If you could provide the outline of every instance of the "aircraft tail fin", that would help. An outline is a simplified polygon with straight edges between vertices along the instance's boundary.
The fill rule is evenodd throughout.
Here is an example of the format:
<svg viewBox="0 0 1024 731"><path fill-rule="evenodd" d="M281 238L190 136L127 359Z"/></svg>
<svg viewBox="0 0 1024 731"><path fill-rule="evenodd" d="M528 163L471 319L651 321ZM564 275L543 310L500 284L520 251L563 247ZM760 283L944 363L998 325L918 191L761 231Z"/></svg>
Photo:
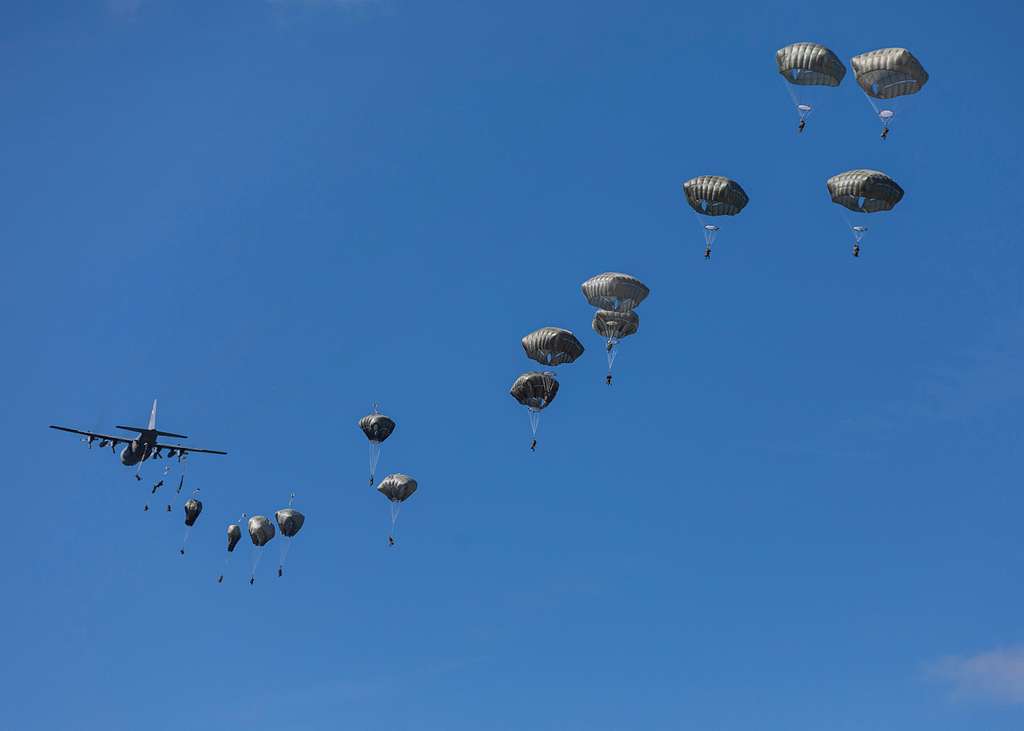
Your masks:
<svg viewBox="0 0 1024 731"><path fill-rule="evenodd" d="M156 430L157 400L154 400L147 428L118 425L115 428L130 431L135 431L141 433L147 431L153 431L160 436L184 439L188 438L186 435Z"/></svg>

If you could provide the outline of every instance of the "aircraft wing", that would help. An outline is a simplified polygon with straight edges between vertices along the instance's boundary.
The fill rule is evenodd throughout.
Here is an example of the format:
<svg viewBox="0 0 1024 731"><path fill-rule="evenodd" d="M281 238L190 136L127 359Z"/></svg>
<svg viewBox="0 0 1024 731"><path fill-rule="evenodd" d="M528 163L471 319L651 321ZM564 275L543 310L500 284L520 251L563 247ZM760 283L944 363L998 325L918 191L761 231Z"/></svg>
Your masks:
<svg viewBox="0 0 1024 731"><path fill-rule="evenodd" d="M49 428L102 440L103 439L118 443L127 443L132 440L121 435L117 436L108 435L59 426L51 425Z"/></svg>
<svg viewBox="0 0 1024 731"><path fill-rule="evenodd" d="M162 444L158 443L154 446L158 449L167 450L176 450L179 454L192 453L202 453L222 455L226 455L227 452L216 450L203 449L173 444Z"/></svg>

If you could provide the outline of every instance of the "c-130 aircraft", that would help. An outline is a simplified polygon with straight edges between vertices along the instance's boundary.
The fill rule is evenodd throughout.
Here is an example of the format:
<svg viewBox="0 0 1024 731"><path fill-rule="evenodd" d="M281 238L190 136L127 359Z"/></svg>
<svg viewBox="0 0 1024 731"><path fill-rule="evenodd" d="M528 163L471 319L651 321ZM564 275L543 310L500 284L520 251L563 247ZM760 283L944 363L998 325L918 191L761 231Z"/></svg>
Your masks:
<svg viewBox="0 0 1024 731"><path fill-rule="evenodd" d="M110 446L114 453L119 444L126 444L120 455L120 462L126 466L140 465L146 460L152 458L159 459L163 457L163 450L167 450L167 457L182 460L190 453L201 453L227 455L224 451L188 447L177 444L165 444L158 442L158 437L170 437L180 439L189 438L184 435L156 430L157 400L154 400L147 428L117 425L117 429L138 432L138 437L128 438L103 434L54 425L50 425L51 429L82 435L89 448L97 439L100 447ZM137 471L135 476L137 480L141 478Z"/></svg>

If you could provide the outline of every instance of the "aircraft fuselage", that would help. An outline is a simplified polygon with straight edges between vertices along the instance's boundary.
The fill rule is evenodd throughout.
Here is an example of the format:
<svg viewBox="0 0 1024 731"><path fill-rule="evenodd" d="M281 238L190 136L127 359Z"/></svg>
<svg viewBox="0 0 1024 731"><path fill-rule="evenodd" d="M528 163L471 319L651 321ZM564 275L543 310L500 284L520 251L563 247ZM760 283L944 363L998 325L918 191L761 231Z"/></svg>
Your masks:
<svg viewBox="0 0 1024 731"><path fill-rule="evenodd" d="M157 435L155 430L147 430L139 434L137 438L130 441L120 453L120 460L123 465L128 466L133 466L149 458L153 453Z"/></svg>

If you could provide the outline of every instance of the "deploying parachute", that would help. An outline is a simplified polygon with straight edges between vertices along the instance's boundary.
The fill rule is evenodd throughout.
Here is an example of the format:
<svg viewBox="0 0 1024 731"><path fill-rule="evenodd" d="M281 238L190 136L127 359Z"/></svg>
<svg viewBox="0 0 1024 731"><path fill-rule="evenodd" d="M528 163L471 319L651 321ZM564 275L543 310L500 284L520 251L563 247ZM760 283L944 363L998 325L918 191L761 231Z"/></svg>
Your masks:
<svg viewBox="0 0 1024 731"><path fill-rule="evenodd" d="M837 174L827 180L827 188L832 202L856 213L872 213L891 210L904 197L904 191L894 180L883 172L866 169L856 169ZM860 244L868 228L863 225L853 225L848 217L844 215L848 226L854 234L853 256L858 258L860 251Z"/></svg>
<svg viewBox="0 0 1024 731"><path fill-rule="evenodd" d="M867 97L883 126L881 136L883 140L887 138L890 125L896 113L894 102L899 97L915 94L920 91L929 79L929 75L920 62L911 52L904 48L883 48L858 55L851 59L851 65L857 82ZM876 99L886 103L880 108L875 102Z"/></svg>
<svg viewBox="0 0 1024 731"><path fill-rule="evenodd" d="M608 373L606 377L606 383L611 384L613 363L617 355L617 347L620 340L637 332L639 325L639 316L633 311L622 313L605 310L598 310L595 314L592 324L593 330L606 339L606 349L608 368Z"/></svg>
<svg viewBox="0 0 1024 731"><path fill-rule="evenodd" d="M252 543L254 547L251 564L251 571L250 584L253 584L255 580L255 571L262 556L263 547L275 537L275 530L273 525L265 516L257 515L249 519L247 527Z"/></svg>
<svg viewBox="0 0 1024 731"><path fill-rule="evenodd" d="M510 390L510 395L520 403L528 408L533 438L530 450L535 450L537 442L536 435L539 424L540 412L552 402L557 394L559 385L554 373L532 371L521 374L514 382Z"/></svg>
<svg viewBox="0 0 1024 731"><path fill-rule="evenodd" d="M378 405L374 404L372 413L361 418L358 423L359 428L363 431L369 441L369 462L370 466L369 485L373 485L375 472L380 456L382 442L388 438L396 427L396 423L390 418L380 413Z"/></svg>
<svg viewBox="0 0 1024 731"><path fill-rule="evenodd" d="M301 529L304 523L304 515L291 507L295 496L292 492L288 507L275 512L275 519L282 536L286 539L282 545L278 573L279 577L283 575L284 564L291 544L291 540Z"/></svg>
<svg viewBox="0 0 1024 731"><path fill-rule="evenodd" d="M547 366L556 366L561 364L574 362L584 351L584 347L571 331L555 327L543 327L522 337L522 345L527 357Z"/></svg>
<svg viewBox="0 0 1024 731"><path fill-rule="evenodd" d="M225 558L224 564L226 568L231 555L241 538L241 528L239 524L228 524L227 531L227 550L228 554ZM223 572L218 578L218 583L222 583L224 578ZM245 513L241 518L245 519Z"/></svg>
<svg viewBox="0 0 1024 731"><path fill-rule="evenodd" d="M728 216L735 216L748 204L749 198L739 183L723 176L703 175L692 178L682 184L683 192L688 203L697 215L703 227L706 246L704 259L710 259L713 242L719 229L717 225L710 223L711 217Z"/></svg>
<svg viewBox="0 0 1024 731"><path fill-rule="evenodd" d="M806 120L813 110L807 91L817 87L834 87L839 86L846 74L846 69L836 54L821 44L810 42L797 42L779 49L776 53L776 60L779 72L787 82L787 90L797 110L799 118L798 132L802 132L806 124Z"/></svg>
<svg viewBox="0 0 1024 731"><path fill-rule="evenodd" d="M592 324L593 330L606 339L606 350L608 365L606 383L610 385L612 381L612 366L616 356L618 342L623 338L638 331L639 317L633 311L649 295L650 289L638 279L630 275L619 273L605 273L594 276L582 284L581 289L589 304L597 308Z"/></svg>
<svg viewBox="0 0 1024 731"><path fill-rule="evenodd" d="M199 489L193 490L193 496L184 503L185 522L186 528L185 533L180 551L181 556L185 554L185 546L190 536L191 529L201 513L203 508L202 502L197 499Z"/></svg>
<svg viewBox="0 0 1024 731"><path fill-rule="evenodd" d="M627 312L638 306L649 294L649 288L634 277L627 274L608 272L591 277L581 285L581 289L589 304L599 309L609 310L619 312Z"/></svg>
<svg viewBox="0 0 1024 731"><path fill-rule="evenodd" d="M388 543L391 547L395 544L396 525L401 505L406 500L417 490L418 484L416 480L406 474L397 473L386 476L377 487L378 492L386 497L389 501L391 521L391 532L388 538Z"/></svg>

